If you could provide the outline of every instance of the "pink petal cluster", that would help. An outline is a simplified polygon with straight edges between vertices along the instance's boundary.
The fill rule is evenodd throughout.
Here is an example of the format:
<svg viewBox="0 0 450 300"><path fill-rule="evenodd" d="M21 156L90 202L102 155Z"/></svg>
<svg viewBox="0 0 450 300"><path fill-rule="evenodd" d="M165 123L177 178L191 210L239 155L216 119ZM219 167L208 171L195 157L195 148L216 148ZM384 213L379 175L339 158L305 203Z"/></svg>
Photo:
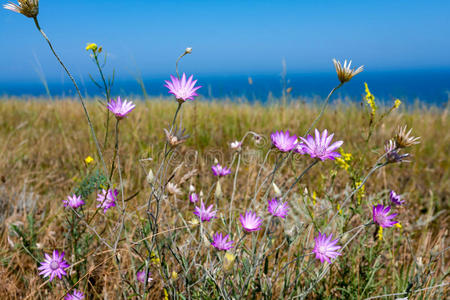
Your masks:
<svg viewBox="0 0 450 300"><path fill-rule="evenodd" d="M116 206L116 203L118 192L116 189L107 191L103 189L102 188L102 192L97 195L97 201L101 202L97 205L97 208L102 207L105 214L109 208Z"/></svg>
<svg viewBox="0 0 450 300"><path fill-rule="evenodd" d="M251 211L246 211L245 215L240 215L240 221L245 231L250 232L257 231L261 229L262 221L262 219L256 215L257 214Z"/></svg>
<svg viewBox="0 0 450 300"><path fill-rule="evenodd" d="M315 128L315 135L314 139L311 135L308 135L306 139L302 137L299 138L305 143L302 150L313 158L317 158L323 161L327 159L333 160L338 157L342 156L338 152L334 151L343 145L343 141L338 141L330 145L333 138L334 134L329 135L326 129L321 133Z"/></svg>
<svg viewBox="0 0 450 300"><path fill-rule="evenodd" d="M186 76L184 72L180 81L176 76L170 75L172 81L166 81L165 87L169 88L169 93L174 95L178 101L183 102L189 100L194 100L194 97L199 95L196 92L201 86L194 87L198 80L193 80L193 74L186 80Z"/></svg>
<svg viewBox="0 0 450 300"><path fill-rule="evenodd" d="M286 217L289 211L289 206L287 202L281 202L283 201L276 199L278 198L274 198L270 200L268 200L268 212L275 216L279 217L284 218Z"/></svg>
<svg viewBox="0 0 450 300"><path fill-rule="evenodd" d="M392 227L394 224L399 223L391 219L395 218L398 214L394 214L390 215L391 206L385 206L381 204L377 204L379 205L373 206L373 221L380 226L384 228Z"/></svg>
<svg viewBox="0 0 450 300"><path fill-rule="evenodd" d="M338 239L332 240L332 234L330 234L327 238L326 234L321 234L319 231L319 235L315 238L315 247L312 252L316 254L316 258L320 260L322 264L325 260L326 261L331 264L331 259L335 259L338 256L342 254L336 251L341 248L340 246L336 245L338 241Z"/></svg>
<svg viewBox="0 0 450 300"><path fill-rule="evenodd" d="M281 131L277 131L271 134L271 139L274 146L279 150L283 152L288 152L292 150L296 147L297 141L297 137L298 136L294 135L291 136L288 130L285 132Z"/></svg>
<svg viewBox="0 0 450 300"><path fill-rule="evenodd" d="M213 235L213 242L210 244L213 246L217 249L223 251L229 250L229 249L233 248L233 244L234 242L230 237L228 234L224 236L223 237L222 233L217 233Z"/></svg>
<svg viewBox="0 0 450 300"><path fill-rule="evenodd" d="M120 97L119 97L115 100L111 99L107 106L108 109L115 115L117 119L121 119L126 117L135 107L135 106L132 101L128 101L126 100L122 101Z"/></svg>
<svg viewBox="0 0 450 300"><path fill-rule="evenodd" d="M231 168L228 168L219 164L212 166L212 171L215 176L220 176L218 177L225 176L231 173Z"/></svg>
<svg viewBox="0 0 450 300"><path fill-rule="evenodd" d="M41 271L39 274L45 277L50 277L49 280L52 281L56 275L60 279L68 274L64 270L70 266L64 259L64 252L59 254L58 250L54 250L52 256L45 254L45 261L41 262L41 266L37 269Z"/></svg>
<svg viewBox="0 0 450 300"><path fill-rule="evenodd" d="M80 291L76 290L72 290L74 291L70 294L67 294L64 299L67 300L83 300L85 298L84 294Z"/></svg>
<svg viewBox="0 0 450 300"><path fill-rule="evenodd" d="M78 196L75 194L71 195L73 196L68 196L68 198L64 200L63 199L64 207L65 207L69 206L75 209L85 204L85 203L81 197L82 196Z"/></svg>
<svg viewBox="0 0 450 300"><path fill-rule="evenodd" d="M198 202L199 198L197 193L192 193L189 195L189 199L191 203L195 203Z"/></svg>
<svg viewBox="0 0 450 300"><path fill-rule="evenodd" d="M136 274L137 280L142 283L145 283L146 273L143 269L142 271L138 271ZM151 273L149 273L148 276L147 282L149 283L154 279L152 278L151 277Z"/></svg>
<svg viewBox="0 0 450 300"><path fill-rule="evenodd" d="M405 200L402 200L402 197L394 192L392 189L390 192L390 198L391 202L395 204L396 205L401 205L405 203Z"/></svg>
<svg viewBox="0 0 450 300"><path fill-rule="evenodd" d="M200 206L200 207L195 206L194 214L198 216L202 223L203 222L209 222L211 219L216 218L216 214L217 212L215 209L213 212L213 205L210 205L207 209L204 204L202 200Z"/></svg>

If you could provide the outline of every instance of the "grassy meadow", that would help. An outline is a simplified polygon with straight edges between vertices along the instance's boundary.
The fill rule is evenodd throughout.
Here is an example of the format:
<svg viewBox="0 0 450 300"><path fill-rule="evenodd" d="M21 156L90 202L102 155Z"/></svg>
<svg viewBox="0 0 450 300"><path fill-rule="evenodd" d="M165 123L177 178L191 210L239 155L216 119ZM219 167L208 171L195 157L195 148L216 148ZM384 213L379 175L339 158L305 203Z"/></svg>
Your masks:
<svg viewBox="0 0 450 300"><path fill-rule="evenodd" d="M380 295L382 299L445 299L448 295L449 252L448 245L450 179L449 175L450 121L447 108L425 107L399 108L394 110L373 128L369 138L370 113L359 103L335 103L328 108L316 127L335 133L335 139L344 141L343 152L352 154L346 166L330 160L319 163L295 186L289 200L291 210L286 219L272 220L264 259L258 263L252 262L252 250L262 246L254 236L240 235L238 216L250 207L265 215L264 193L274 194L270 183L257 192L254 183L269 175L278 157L271 149L270 134L276 130L288 130L302 137L319 112L320 106L293 101L285 106L197 100L185 103L179 119L190 138L173 150L167 176L180 190L162 199L160 219L161 247L149 266L152 277L148 292L143 294L145 299L239 299L284 299L296 297L310 299L364 299ZM143 287L136 283L134 277L150 255L147 246L136 243L151 237L151 231L144 224L147 219L147 204L151 191L147 176L150 170L156 174L164 152L165 140L164 128L169 128L177 105L175 100L155 99L136 102L136 109L120 122L118 152L120 169L112 176L116 187L121 181L126 212L120 213L121 206L96 214L96 193L89 186L102 168L80 104L76 100L16 99L11 98L0 101L0 225L0 294L2 299L60 299L74 285L91 299L138 299ZM371 205L379 202L388 203L390 189L404 196L406 204L396 209L401 227L384 228L381 236L378 226L367 226L354 240L350 234L343 234L339 243L347 246L333 264L326 267L311 256L301 257L313 244L317 231L328 226L327 221L335 213L339 213L331 226L332 232L344 233L371 220ZM390 164L374 172L361 191L355 194L348 205L340 207L344 198L368 172L384 152L384 143L391 138L399 125L408 125L413 135L421 137L420 143L404 150L411 154L410 163ZM66 258L73 267L68 272L70 280L49 283L38 274L37 268L45 253L51 253L55 248L66 252ZM105 145L105 107L95 100L87 103L107 167L111 166L114 154L114 117L110 119L109 132ZM193 214L194 206L188 199L190 184L218 209L218 218L201 229ZM234 260L227 265L224 254L214 251L207 239L214 231L235 232L234 241L242 240L233 250ZM312 160L296 154L272 180L283 191ZM77 229L73 225L77 218L61 204L76 189L86 191L84 214L93 220L88 226L80 221ZM232 173L220 181L220 192L210 170L215 161L232 168ZM239 172L235 178L238 156L230 147L231 142L242 139L250 130L262 136L258 140L251 134L245 139L239 159ZM117 221L123 216L123 234L116 241ZM113 256L102 240L117 244ZM230 215L234 221L228 222L231 196L235 199ZM89 155L95 160L91 164L84 161ZM187 267L186 261L195 259L196 263ZM378 113L389 109L380 106ZM80 229L78 234L67 234Z"/></svg>

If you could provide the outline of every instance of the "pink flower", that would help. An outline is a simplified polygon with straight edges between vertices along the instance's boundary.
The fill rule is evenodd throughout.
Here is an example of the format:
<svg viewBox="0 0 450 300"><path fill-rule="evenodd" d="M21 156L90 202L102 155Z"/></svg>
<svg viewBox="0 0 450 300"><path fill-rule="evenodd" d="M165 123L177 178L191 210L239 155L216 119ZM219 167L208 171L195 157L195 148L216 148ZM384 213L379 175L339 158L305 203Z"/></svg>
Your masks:
<svg viewBox="0 0 450 300"><path fill-rule="evenodd" d="M143 269L142 271L138 271L136 274L137 280L142 283L145 283L146 273ZM150 283L153 279L152 277L151 279L151 274L149 271L147 282Z"/></svg>
<svg viewBox="0 0 450 300"><path fill-rule="evenodd" d="M396 205L401 205L405 203L405 200L402 200L402 197L394 192L392 189L390 192L390 198L391 202L395 204Z"/></svg>
<svg viewBox="0 0 450 300"><path fill-rule="evenodd" d="M315 128L315 139L309 134L306 139L302 137L299 138L303 141L304 146L302 148L303 152L307 153L313 158L318 158L323 161L327 159L333 160L337 157L342 156L338 152L334 151L343 145L343 141L338 141L330 145L331 141L333 138L334 134L329 135L326 129L321 133Z"/></svg>
<svg viewBox="0 0 450 300"><path fill-rule="evenodd" d="M332 234L330 234L328 238L325 233L322 235L319 231L319 235L315 238L315 247L312 252L316 254L316 258L320 260L322 264L325 260L326 261L331 264L331 259L335 259L338 256L342 254L336 251L337 250L341 248L341 247L337 245L338 239L336 239L332 241Z"/></svg>
<svg viewBox="0 0 450 300"><path fill-rule="evenodd" d="M271 134L271 138L273 145L281 151L284 152L288 152L295 148L297 143L297 136L295 135L291 136L288 130L285 132L281 131L277 131Z"/></svg>
<svg viewBox="0 0 450 300"><path fill-rule="evenodd" d="M63 251L60 256L58 250L54 250L52 256L45 254L45 261L41 262L41 266L37 269L41 271L39 274L45 277L50 277L49 279L51 282L56 275L60 280L62 277L67 275L65 269L69 267L69 264L63 259L64 255Z"/></svg>
<svg viewBox="0 0 450 300"><path fill-rule="evenodd" d="M67 294L65 298L63 299L68 300L83 300L85 298L83 293L82 292L77 290L73 290L72 294Z"/></svg>
<svg viewBox="0 0 450 300"><path fill-rule="evenodd" d="M273 216L277 216L283 218L285 218L287 215L289 211L289 206L287 202L281 202L283 201L276 199L278 198L273 198L272 200L268 200L268 210Z"/></svg>
<svg viewBox="0 0 450 300"><path fill-rule="evenodd" d="M218 165L212 166L212 171L215 176L220 176L218 177L225 176L231 173L231 169L220 165L221 164L216 164Z"/></svg>
<svg viewBox="0 0 450 300"><path fill-rule="evenodd" d="M135 106L132 101L128 101L126 100L122 101L120 97L118 97L116 101L112 99L110 101L107 106L107 107L116 117L119 120L126 117L135 107Z"/></svg>
<svg viewBox="0 0 450 300"><path fill-rule="evenodd" d="M104 214L110 208L116 206L116 203L118 192L116 189L107 191L103 189L102 188L102 192L97 195L97 201L101 202L97 205L97 208L102 207L104 210Z"/></svg>
<svg viewBox="0 0 450 300"><path fill-rule="evenodd" d="M192 193L189 195L189 199L191 203L195 203L198 202L199 198L197 194L196 193Z"/></svg>
<svg viewBox="0 0 450 300"><path fill-rule="evenodd" d="M63 200L64 206L65 207L69 206L75 209L85 204L85 203L81 197L82 196L78 196L74 194L71 196L67 196L69 197L65 200Z"/></svg>
<svg viewBox="0 0 450 300"><path fill-rule="evenodd" d="M219 250L223 250L225 251L231 249L233 246L234 241L231 240L228 234L224 236L223 237L222 233L217 233L213 235L213 242L210 244L212 245Z"/></svg>
<svg viewBox="0 0 450 300"><path fill-rule="evenodd" d="M399 214L395 214L389 215L391 208L390 206L384 207L384 205L380 204L376 206L373 206L373 221L380 226L384 228L392 227L395 224L399 222L393 221L391 220Z"/></svg>
<svg viewBox="0 0 450 300"><path fill-rule="evenodd" d="M213 211L213 205L211 205L206 209L205 205L204 204L202 200L200 206L200 207L195 206L194 214L198 216L202 223L203 222L208 222L212 219L217 217L216 216L217 210Z"/></svg>
<svg viewBox="0 0 450 300"><path fill-rule="evenodd" d="M254 213L255 212L250 211L246 211L245 215L240 215L240 221L245 231L250 232L257 231L261 229L262 221L263 220Z"/></svg>
<svg viewBox="0 0 450 300"><path fill-rule="evenodd" d="M196 92L201 86L194 87L198 80L193 80L193 75L190 76L188 80L186 80L186 76L184 72L180 80L174 76L170 75L172 81L166 81L165 87L169 88L169 93L174 95L178 101L183 102L189 100L194 100L194 97L199 95Z"/></svg>

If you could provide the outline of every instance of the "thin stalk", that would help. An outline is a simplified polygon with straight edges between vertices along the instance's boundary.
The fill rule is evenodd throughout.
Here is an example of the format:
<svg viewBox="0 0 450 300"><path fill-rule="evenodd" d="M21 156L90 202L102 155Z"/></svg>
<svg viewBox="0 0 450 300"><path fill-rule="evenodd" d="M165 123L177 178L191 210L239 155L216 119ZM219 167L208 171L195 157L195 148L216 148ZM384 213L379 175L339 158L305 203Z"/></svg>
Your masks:
<svg viewBox="0 0 450 300"><path fill-rule="evenodd" d="M299 182L306 173L315 165L320 161L317 159L316 159L297 177L295 181L285 193L282 197L282 199L286 199L287 196L295 185Z"/></svg>

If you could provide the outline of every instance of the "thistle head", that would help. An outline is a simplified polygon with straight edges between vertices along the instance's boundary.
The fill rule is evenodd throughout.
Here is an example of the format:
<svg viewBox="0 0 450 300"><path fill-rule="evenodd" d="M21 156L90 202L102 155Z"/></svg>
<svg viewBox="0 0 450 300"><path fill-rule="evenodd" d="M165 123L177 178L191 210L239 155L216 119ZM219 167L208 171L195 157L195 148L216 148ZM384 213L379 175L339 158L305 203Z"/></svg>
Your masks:
<svg viewBox="0 0 450 300"><path fill-rule="evenodd" d="M412 128L408 131L407 132L407 127L406 125L404 126L399 126L394 137L394 139L398 148L405 148L420 143L420 137L415 137L411 135L412 129Z"/></svg>
<svg viewBox="0 0 450 300"><path fill-rule="evenodd" d="M350 60L347 65L347 60L345 60L343 66L340 61L337 61L336 59L332 59L339 79L342 84L349 81L356 75L362 72L364 67L365 66L359 66L361 67L351 69L351 60Z"/></svg>
<svg viewBox="0 0 450 300"><path fill-rule="evenodd" d="M189 138L189 135L185 134L185 129L181 128L175 128L174 133L169 132L167 129L164 129L168 143L173 147L175 147L184 142Z"/></svg>
<svg viewBox="0 0 450 300"><path fill-rule="evenodd" d="M5 9L13 11L21 14L27 17L32 18L36 18L39 12L39 0L18 0L18 4L11 2L8 3L3 6Z"/></svg>
<svg viewBox="0 0 450 300"><path fill-rule="evenodd" d="M391 139L392 140L387 141L385 145L385 151L386 159L388 163L404 162L408 162L404 159L410 156L408 155L410 154L399 154L400 150L395 141Z"/></svg>

